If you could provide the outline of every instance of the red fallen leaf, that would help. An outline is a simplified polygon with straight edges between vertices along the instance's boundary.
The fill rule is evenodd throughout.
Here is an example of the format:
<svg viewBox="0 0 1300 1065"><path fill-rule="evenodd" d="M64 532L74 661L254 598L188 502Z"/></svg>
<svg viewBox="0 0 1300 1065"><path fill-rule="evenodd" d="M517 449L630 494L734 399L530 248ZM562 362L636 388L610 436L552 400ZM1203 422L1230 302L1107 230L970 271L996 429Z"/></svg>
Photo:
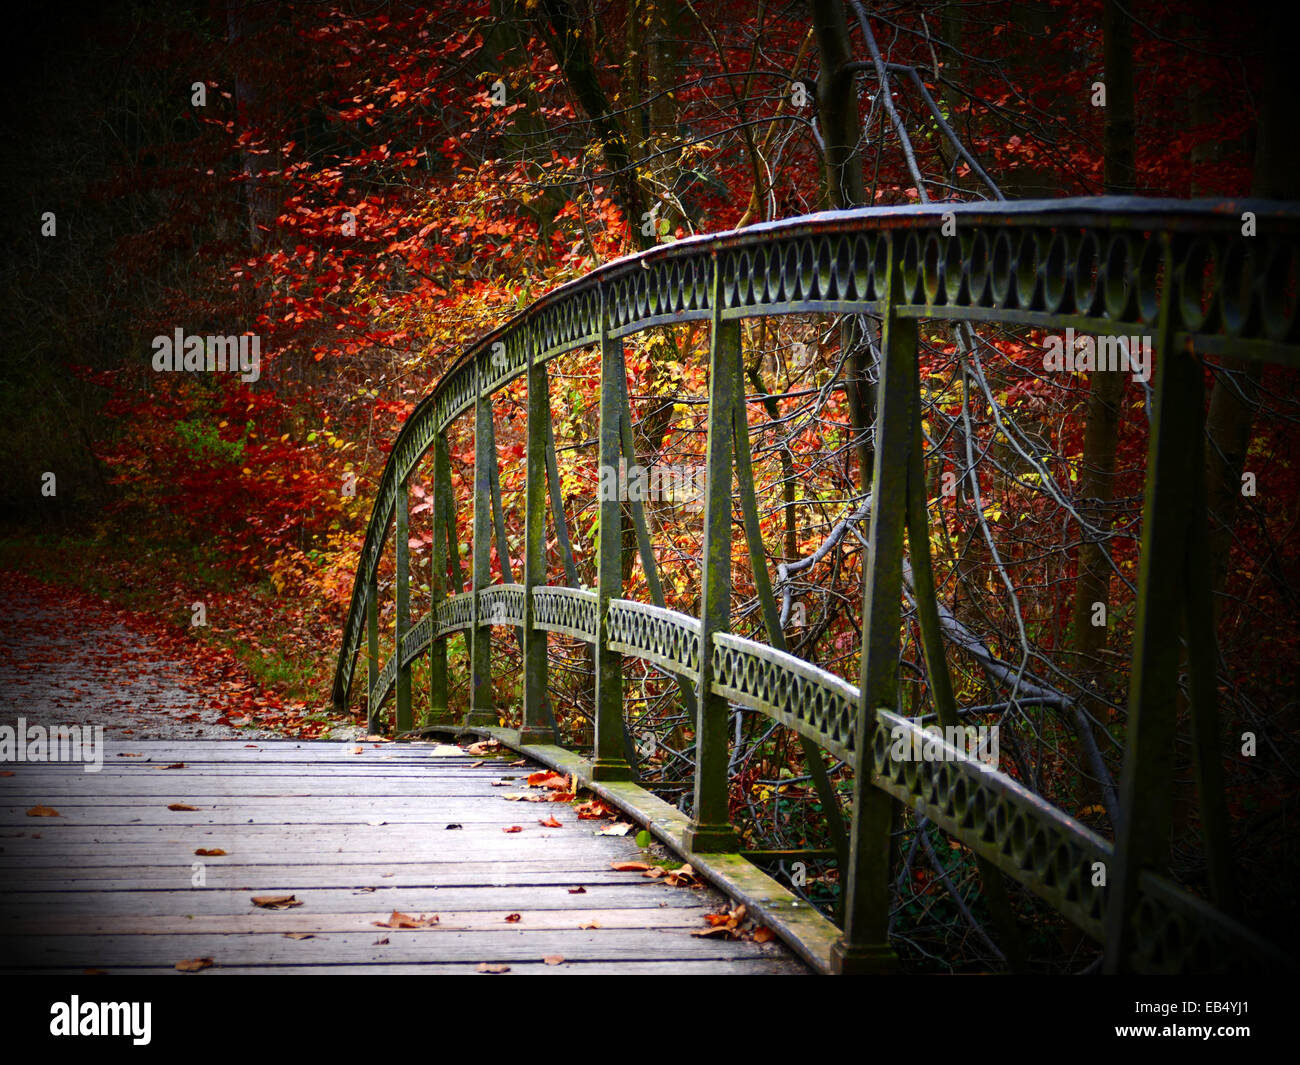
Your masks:
<svg viewBox="0 0 1300 1065"><path fill-rule="evenodd" d="M358 746L354 748L352 753L356 755L362 754L364 751L364 747Z"/></svg>
<svg viewBox="0 0 1300 1065"><path fill-rule="evenodd" d="M0 777L11 777L15 775L13 771L0 771Z"/></svg>
<svg viewBox="0 0 1300 1065"><path fill-rule="evenodd" d="M174 803L168 805L167 809L174 811L196 811L200 808L194 806L182 803Z"/></svg>
<svg viewBox="0 0 1300 1065"><path fill-rule="evenodd" d="M518 913L510 913L505 918L506 923L518 923L521 919L521 915Z"/></svg>
<svg viewBox="0 0 1300 1065"><path fill-rule="evenodd" d="M30 817L56 817L61 816L57 810L43 805L37 805L27 810L26 815Z"/></svg>
<svg viewBox="0 0 1300 1065"><path fill-rule="evenodd" d="M569 777L560 775L547 771L531 773L527 778L527 782L530 787L541 787L553 790L570 791Z"/></svg>
<svg viewBox="0 0 1300 1065"><path fill-rule="evenodd" d="M760 926L754 932L753 937L754 941L760 944L770 942L776 938L775 933L769 928L765 926Z"/></svg>
<svg viewBox="0 0 1300 1065"><path fill-rule="evenodd" d="M302 901L296 899L295 895L284 895L254 896L251 900L255 906L268 909L285 909L303 905Z"/></svg>
<svg viewBox="0 0 1300 1065"><path fill-rule="evenodd" d="M502 974L511 971L511 966L504 964L480 963L477 967L478 972L490 974Z"/></svg>
<svg viewBox="0 0 1300 1065"><path fill-rule="evenodd" d="M720 913L710 913L704 915L704 920L712 926L726 925L731 920L731 916L729 912L722 912Z"/></svg>
<svg viewBox="0 0 1300 1065"><path fill-rule="evenodd" d="M560 955L548 955L543 958L544 964L551 966L558 965L564 962L565 958Z"/></svg>
<svg viewBox="0 0 1300 1065"><path fill-rule="evenodd" d="M182 769L186 768L186 764L183 762L179 762L160 767L158 768L168 770Z"/></svg>
<svg viewBox="0 0 1300 1065"><path fill-rule="evenodd" d="M538 823L544 827L558 828L563 827L563 823L560 822L552 815L545 819L538 819Z"/></svg>
<svg viewBox="0 0 1300 1065"><path fill-rule="evenodd" d="M651 864L640 862L616 861L611 863L611 868L616 871L634 871L643 872L652 869Z"/></svg>
<svg viewBox="0 0 1300 1065"><path fill-rule="evenodd" d="M93 968L88 968L83 970L83 975L92 976L107 975L105 970Z"/></svg>
<svg viewBox="0 0 1300 1065"><path fill-rule="evenodd" d="M501 830L506 833L517 833L522 831L522 827L517 825L505 827Z"/></svg>
<svg viewBox="0 0 1300 1065"><path fill-rule="evenodd" d="M228 853L221 848L208 849L200 848L195 850L195 855L200 856L224 856Z"/></svg>
<svg viewBox="0 0 1300 1065"><path fill-rule="evenodd" d="M439 923L439 916L436 914L418 917L414 917L394 910L387 921L375 921L371 922L374 926L393 929L418 929L431 927Z"/></svg>
<svg viewBox="0 0 1300 1065"><path fill-rule="evenodd" d="M588 802L580 804L575 807L578 818L585 820L610 818L615 816L614 811L610 810L604 803L597 799L593 799Z"/></svg>
<svg viewBox="0 0 1300 1065"><path fill-rule="evenodd" d="M589 922L581 924L579 927L580 930L587 930L598 929L601 927L598 921L593 920Z"/></svg>
<svg viewBox="0 0 1300 1065"><path fill-rule="evenodd" d="M212 958L196 958L194 959L184 960L177 963L174 968L182 972L195 972L213 966L214 962Z"/></svg>
<svg viewBox="0 0 1300 1065"><path fill-rule="evenodd" d="M579 886L568 889L568 893L573 894L579 894L586 893L585 887Z"/></svg>

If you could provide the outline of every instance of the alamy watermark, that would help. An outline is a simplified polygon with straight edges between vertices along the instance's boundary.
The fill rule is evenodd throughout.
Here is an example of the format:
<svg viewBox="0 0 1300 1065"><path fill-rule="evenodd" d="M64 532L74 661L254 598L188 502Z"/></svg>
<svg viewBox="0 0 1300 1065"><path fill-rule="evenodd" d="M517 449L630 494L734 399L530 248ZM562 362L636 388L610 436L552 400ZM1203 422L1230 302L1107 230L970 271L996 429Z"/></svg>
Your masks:
<svg viewBox="0 0 1300 1065"><path fill-rule="evenodd" d="M152 365L155 372L238 372L243 383L253 383L260 379L260 335L216 336L186 335L181 327L174 329L174 336L159 335L152 339L153 352Z"/></svg>
<svg viewBox="0 0 1300 1065"><path fill-rule="evenodd" d="M59 725L48 728L38 725L28 726L25 717L18 717L16 725L0 725L0 762L85 762L85 772L99 772L103 768L104 746L103 726L71 726Z"/></svg>
<svg viewBox="0 0 1300 1065"><path fill-rule="evenodd" d="M58 1001L51 1004L50 1035L57 1036L130 1036L134 1045L148 1045L151 1040L151 1002L82 1002L78 995L71 995L69 1001Z"/></svg>
<svg viewBox="0 0 1300 1065"><path fill-rule="evenodd" d="M599 497L601 501L666 501L683 503L690 509L699 509L705 497L707 478L707 468L703 466L684 466L654 464L648 467L637 464L628 466L625 459L620 458L617 469L606 465L600 466Z"/></svg>
<svg viewBox="0 0 1300 1065"><path fill-rule="evenodd" d="M980 762L987 767L997 769L999 761L999 726L941 726L933 724L919 729L896 725L890 732L890 758L895 761L921 761L930 762L953 761L959 757Z"/></svg>
<svg viewBox="0 0 1300 1065"><path fill-rule="evenodd" d="M1152 344L1150 335L1130 336L1093 336L1089 334L1077 334L1071 326L1063 335L1051 335L1045 338L1043 365L1044 371L1077 373L1100 371L1120 371L1132 373L1133 380L1145 383L1150 380L1152 365Z"/></svg>

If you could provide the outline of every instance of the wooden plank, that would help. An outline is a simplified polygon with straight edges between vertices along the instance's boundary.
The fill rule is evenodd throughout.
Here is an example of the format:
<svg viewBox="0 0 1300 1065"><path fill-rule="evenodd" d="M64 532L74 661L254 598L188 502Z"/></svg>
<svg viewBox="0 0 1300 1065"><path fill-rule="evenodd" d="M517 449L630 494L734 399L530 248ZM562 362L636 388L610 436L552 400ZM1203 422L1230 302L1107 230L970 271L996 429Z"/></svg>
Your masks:
<svg viewBox="0 0 1300 1065"><path fill-rule="evenodd" d="M770 975L808 975L808 970L795 961L772 958L741 958L700 960L678 959L669 962L641 961L597 962L567 959L554 965L536 961L511 963L507 975L647 976ZM104 971L109 974L162 976L274 975L291 976L356 975L419 975L464 976L480 975L474 963L380 964L372 965L301 965L247 966L215 965L198 973L180 974L171 966L164 968L114 966ZM34 971L43 975L84 976L85 968L76 968L0 969L0 973L11 975Z"/></svg>
<svg viewBox="0 0 1300 1065"><path fill-rule="evenodd" d="M456 885L439 888L387 886L368 893L350 888L285 889L274 884L266 893L296 893L314 913L420 912L490 910L574 910L595 907L624 908L640 907L709 909L696 892L668 892L646 880L640 884L596 884L576 878L574 883L547 885ZM22 931L21 922L48 918L54 913L72 915L129 915L141 913L193 915L244 913L251 909L250 891L215 888L188 890L96 891L83 888L54 896L48 891L16 891L0 898L0 921L6 922L6 932ZM584 885L584 894L570 894L569 887Z"/></svg>
<svg viewBox="0 0 1300 1065"><path fill-rule="evenodd" d="M332 933L296 942L277 934L248 933L134 936L129 935L57 936L9 935L0 940L0 967L46 965L100 967L125 964L161 966L188 958L208 957L227 965L339 964L449 961L498 962L535 961L549 955L589 961L760 958L785 956L782 948L714 937L696 937L683 930L604 929L583 930L575 923L572 929L522 929L464 932L436 929L400 931L375 928L362 933Z"/></svg>

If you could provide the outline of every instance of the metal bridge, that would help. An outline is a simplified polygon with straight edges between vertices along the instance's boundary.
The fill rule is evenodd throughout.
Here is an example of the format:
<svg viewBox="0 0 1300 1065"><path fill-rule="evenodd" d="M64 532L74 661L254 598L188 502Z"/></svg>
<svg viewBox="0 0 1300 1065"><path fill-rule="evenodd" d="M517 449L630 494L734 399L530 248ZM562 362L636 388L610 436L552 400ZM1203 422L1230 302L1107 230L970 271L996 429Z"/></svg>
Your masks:
<svg viewBox="0 0 1300 1065"><path fill-rule="evenodd" d="M1099 198L850 210L813 215L674 243L610 263L546 295L470 348L409 416L384 469L357 571L334 684L334 705L346 710L358 657L364 655L372 730L387 727L381 709L391 694L395 732L463 730L492 738L586 783L757 915L814 968L827 972L889 971L898 964L888 936L891 828L900 803L932 821L977 856L990 909L1008 917L1004 876L1022 885L1103 946L1105 971L1259 970L1294 966L1234 914L1218 734L1204 476L1204 355L1300 365L1300 318L1286 280L1296 270L1300 214L1274 203ZM1117 838L1104 839L1012 778L947 746L937 760L896 760L888 738L920 731L897 711L900 606L905 570L916 604L930 692L942 725L959 723L932 574L918 380L918 323L928 319L1001 323L1102 335L1149 335L1157 355ZM858 686L787 652L759 528L742 370L742 319L807 312L874 316L882 322L872 469L863 471L864 517L869 526ZM635 461L623 341L633 333L690 322L710 324L707 466L698 617L666 609L643 507L629 504L652 603L623 598L622 536L600 536L595 588L578 587L559 495L547 367L577 349L598 344L602 356L598 459L604 469ZM798 733L831 821L842 888L839 921L832 921L762 870L762 854L741 853L728 813L728 716L731 705L757 712ZM695 716L695 762L690 816L638 784L625 742L623 661L642 658L675 677ZM1172 760L1184 637L1197 780L1211 891L1206 899L1178 887L1167 870ZM511 581L490 397L517 378L526 378L528 402L522 579ZM594 740L590 750L559 747L547 699L550 632L590 644L595 666ZM426 617L410 617L409 481L433 449L433 608ZM471 570L467 587L460 571L447 432L459 417L472 417L475 447ZM768 638L762 643L730 633L733 506L738 502ZM521 728L501 728L492 690L493 629L518 632L524 665ZM379 658L379 567L390 536L395 544L395 653ZM448 638L464 638L471 670L469 709L459 721L448 710ZM853 769L851 813L843 826L819 750ZM431 704L413 707L411 669L419 656L429 656ZM569 584L547 584L547 535L561 545ZM622 501L601 499L598 527L619 530ZM492 583L490 553L494 534L508 583ZM1254 215L1255 235L1242 235L1245 211Z"/></svg>

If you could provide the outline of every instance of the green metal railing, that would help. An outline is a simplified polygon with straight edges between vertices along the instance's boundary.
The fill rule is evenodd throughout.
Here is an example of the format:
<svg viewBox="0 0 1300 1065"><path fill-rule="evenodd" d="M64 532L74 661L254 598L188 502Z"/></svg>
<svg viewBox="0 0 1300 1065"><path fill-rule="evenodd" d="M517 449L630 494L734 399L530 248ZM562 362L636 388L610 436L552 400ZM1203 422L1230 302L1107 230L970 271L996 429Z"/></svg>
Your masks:
<svg viewBox="0 0 1300 1065"><path fill-rule="evenodd" d="M365 646L371 727L390 692L395 692L395 729L412 730L411 664L429 652L433 699L422 724L496 729L490 681L491 624L517 626L524 661L522 727L511 742L556 753L547 693L547 633L561 633L591 644L596 670L594 748L583 777L631 809L712 876L744 893L806 957L835 972L886 970L896 962L888 940L891 829L897 800L934 822L978 855L991 907L1006 910L1000 873L1022 884L1103 945L1107 971L1254 969L1293 965L1233 917L1218 735L1205 498L1203 354L1300 366L1300 325L1294 280L1300 265L1300 213L1279 204L1105 198L837 211L681 241L614 262L550 293L469 349L408 418L384 469L359 564L335 679L334 705L345 710L358 653ZM917 346L920 319L996 322L1104 335L1150 334L1158 356L1147 473L1126 743L1116 841L1105 840L1012 779L946 746L939 760L896 760L889 740L919 727L896 713L905 536L931 693L941 725L958 722L934 594L921 441ZM874 315L882 321L860 683L857 687L786 652L759 531L742 372L741 319L813 311ZM577 581L559 499L548 390L548 362L581 346L601 346L599 462L606 469L634 459L622 340L641 330L693 321L710 322L709 410L700 617L665 609L643 513L630 506L654 606L622 599L622 536L600 536L595 590L546 585L547 492L571 585ZM842 919L835 929L793 918L789 893L741 868L728 811L728 704L747 707L793 729L805 744L819 789L828 788L818 747L854 769L851 826L831 825L841 865ZM675 675L697 715L693 816L688 820L634 785L624 741L623 657L641 656ZM1196 767L1213 898L1209 903L1176 887L1166 876L1181 634L1186 640ZM523 571L515 584L506 553L490 395L522 375L528 390ZM429 449L433 448L433 610L413 624L409 610L408 482ZM470 408L475 418L473 553L468 590L458 562L447 431ZM737 491L769 644L729 634L733 489ZM396 652L381 667L378 648L378 565L390 529L396 536ZM471 665L470 709L459 724L447 710L447 637L464 631ZM599 528L620 529L620 501L601 498ZM507 583L490 584L489 554L494 527Z"/></svg>

